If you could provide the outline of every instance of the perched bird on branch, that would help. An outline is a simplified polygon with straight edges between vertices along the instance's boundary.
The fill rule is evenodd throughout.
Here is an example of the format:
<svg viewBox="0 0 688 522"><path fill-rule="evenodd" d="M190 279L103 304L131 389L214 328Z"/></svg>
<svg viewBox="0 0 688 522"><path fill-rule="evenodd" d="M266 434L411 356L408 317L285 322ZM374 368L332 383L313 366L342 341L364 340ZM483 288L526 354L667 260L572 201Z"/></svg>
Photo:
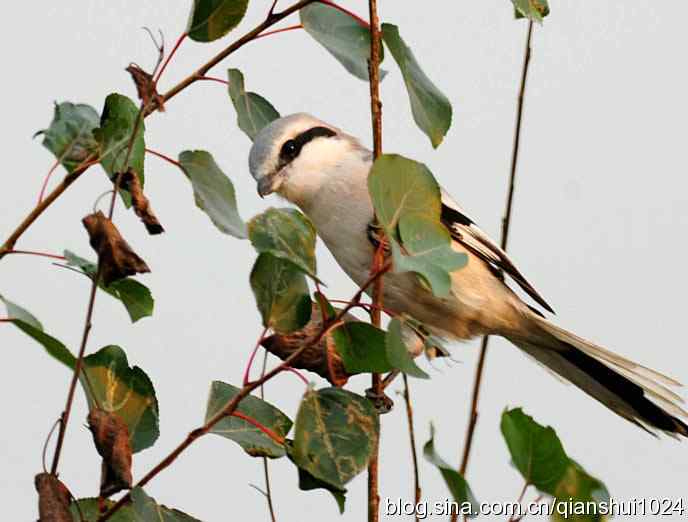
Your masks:
<svg viewBox="0 0 688 522"><path fill-rule="evenodd" d="M626 359L552 324L538 311L524 302L505 284L502 273L518 285L543 309L552 313L551 308L506 255L466 214L443 190L441 222L451 234L453 251L467 254L468 265L451 273L451 290L448 297L439 298L418 281L413 272L389 273L384 276L383 295L385 308L397 314L408 314L425 325L433 334L451 339L465 340L485 334L503 336L544 366L575 385L619 415L644 429L688 436L688 426L680 418L688 415L679 405L683 399L669 388L681 385L667 376ZM274 120L257 135L250 153L249 168L258 185L258 192L262 197L275 192L297 206L311 219L319 235L344 271L360 286L368 279L375 247L369 235L374 213L366 181L373 163L373 156L357 139L326 123L306 114L300 113Z"/></svg>

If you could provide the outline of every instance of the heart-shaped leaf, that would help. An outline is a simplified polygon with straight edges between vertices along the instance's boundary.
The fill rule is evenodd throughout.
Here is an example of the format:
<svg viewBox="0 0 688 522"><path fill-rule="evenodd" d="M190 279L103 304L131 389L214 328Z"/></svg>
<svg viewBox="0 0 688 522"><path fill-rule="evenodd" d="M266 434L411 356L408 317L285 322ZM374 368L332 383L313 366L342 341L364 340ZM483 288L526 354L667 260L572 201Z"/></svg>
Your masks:
<svg viewBox="0 0 688 522"><path fill-rule="evenodd" d="M279 444L254 425L240 418L231 416L221 420L212 428L211 432L229 439L239 444L249 455L254 456L276 458L284 456L286 452L284 445ZM287 435L292 425L292 421L281 411L267 402L249 394L240 403L236 411L254 419L277 435L283 438ZM206 422L223 409L241 390L237 387L218 381L214 381L211 386L206 412Z"/></svg>
<svg viewBox="0 0 688 522"><path fill-rule="evenodd" d="M195 151L184 151L179 156L179 162L192 185L196 205L207 214L213 223L222 232L244 240L247 236L246 225L238 213L235 191L232 183L217 165L211 154L205 151L199 150Z"/></svg>
<svg viewBox="0 0 688 522"><path fill-rule="evenodd" d="M347 482L367 467L370 459L378 444L379 426L378 415L370 401L363 397L339 388L326 388L319 390L308 390L303 398L296 419L294 440L290 455L295 464L317 479L325 482L341 490Z"/></svg>
<svg viewBox="0 0 688 522"><path fill-rule="evenodd" d="M98 153L98 144L92 132L99 126L99 116L96 110L89 105L64 102L55 105L54 116L49 128L37 133L43 135L43 146L51 151L68 172L72 172L88 158Z"/></svg>
<svg viewBox="0 0 688 522"><path fill-rule="evenodd" d="M452 118L452 106L447 98L432 82L422 70L413 53L400 36L398 27L391 24L382 24L382 37L400 68L409 96L413 118L420 129L429 137L433 147L437 148L443 140L451 124Z"/></svg>
<svg viewBox="0 0 688 522"><path fill-rule="evenodd" d="M243 74L237 69L228 69L228 79L229 83L228 90L231 100L237 113L237 123L240 129L253 141L260 130L274 120L280 117L276 109L263 97L253 92L248 92L245 90Z"/></svg>
<svg viewBox="0 0 688 522"><path fill-rule="evenodd" d="M194 0L188 24L187 31L189 37L193 40L199 42L211 42L224 36L238 25L245 15L248 5L248 0Z"/></svg>
<svg viewBox="0 0 688 522"><path fill-rule="evenodd" d="M367 81L369 77L368 64L371 46L370 29L351 16L331 6L316 2L305 7L300 10L300 19L305 30L333 56L342 64L349 73L362 80ZM384 78L386 71L380 71L380 80Z"/></svg>
<svg viewBox="0 0 688 522"><path fill-rule="evenodd" d="M260 253L268 253L278 258L284 259L292 263L305 273L317 280L316 271L315 248L316 234L315 229L309 219L296 209L284 208L280 209L270 208L264 212L254 217L248 224L249 237L255 249Z"/></svg>

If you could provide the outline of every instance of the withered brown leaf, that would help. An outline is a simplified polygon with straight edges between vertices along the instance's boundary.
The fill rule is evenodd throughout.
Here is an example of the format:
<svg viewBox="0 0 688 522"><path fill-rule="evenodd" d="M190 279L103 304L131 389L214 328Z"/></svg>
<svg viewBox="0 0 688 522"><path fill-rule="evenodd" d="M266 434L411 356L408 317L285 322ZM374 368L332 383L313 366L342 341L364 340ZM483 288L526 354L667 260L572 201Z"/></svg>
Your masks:
<svg viewBox="0 0 688 522"><path fill-rule="evenodd" d="M120 187L130 193L132 200L132 205L136 214L145 226L149 234L154 235L164 232L164 229L158 220L152 209L149 201L143 191L139 178L134 170L130 167L127 171L122 174L120 178Z"/></svg>
<svg viewBox="0 0 688 522"><path fill-rule="evenodd" d="M164 98L157 92L157 88L152 75L144 70L136 64L132 63L125 70L130 73L137 89L137 94L140 100L142 100L145 106L149 107L152 101L162 113L165 111L164 104Z"/></svg>
<svg viewBox="0 0 688 522"><path fill-rule="evenodd" d="M104 283L108 285L117 280L139 273L151 272L146 263L136 254L122 237L115 225L100 210L83 218L82 222L90 237L90 244L98 255L99 262L102 266L101 272Z"/></svg>
<svg viewBox="0 0 688 522"><path fill-rule="evenodd" d="M89 428L92 433L96 448L103 460L102 465L100 494L105 498L124 489L130 489L132 485L132 452L128 427L121 418L114 414L95 407L89 414L87 418Z"/></svg>
<svg viewBox="0 0 688 522"><path fill-rule="evenodd" d="M70 506L72 495L64 484L55 476L49 473L45 472L35 476L35 486L39 496L39 522L72 522L74 520L70 511Z"/></svg>

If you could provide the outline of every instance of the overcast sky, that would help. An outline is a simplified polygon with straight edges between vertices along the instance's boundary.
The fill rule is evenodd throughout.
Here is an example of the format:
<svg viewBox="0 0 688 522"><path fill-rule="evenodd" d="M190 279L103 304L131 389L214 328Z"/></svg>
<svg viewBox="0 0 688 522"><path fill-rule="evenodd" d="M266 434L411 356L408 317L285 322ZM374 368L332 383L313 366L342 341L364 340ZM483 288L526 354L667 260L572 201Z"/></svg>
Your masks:
<svg viewBox="0 0 688 522"><path fill-rule="evenodd" d="M685 66L687 4L678 2L577 2L553 1L553 14L535 31L510 248L519 267L558 312L556 322L631 358L688 383L688 359L685 336L688 199L686 136L688 77ZM261 325L247 279L255 255L251 245L220 234L194 205L190 186L179 171L155 158L146 158L147 192L168 233L150 239L131 213L118 209L114 218L123 233L153 270L142 278L156 296L155 315L132 326L119 302L99 294L89 352L116 343L153 379L159 401L161 435L155 446L135 456L134 475L139 478L202 420L210 381L217 379L236 384ZM383 66L391 72L381 86L384 105L384 149L421 160L485 230L497 238L509 168L517 89L527 23L514 20L508 0L484 0L480 2L380 2L381 20L396 23L423 67L454 105L453 125L438 151L414 125L400 74L390 56ZM184 30L191 0L125 2L74 0L67 2L14 2L1 37L5 75L1 105L4 153L0 231L3 240L35 203L43 177L54 159L31 135L51 122L54 101L85 102L100 110L108 92L136 95L124 68L132 61L150 68L154 52L142 26L162 29L170 43ZM495 340L488 355L478 428L468 478L479 501L514 501L523 485L499 432L500 414L505 407L522 406L539 421L555 427L571 457L605 482L615 499L683 496L687 510L688 446L667 438L653 439L574 388L560 383L505 341ZM36 520L38 511L32 476L39 471L42 441L63 407L70 374L13 326L0 324L4 366L0 387L4 407L0 449L0 488L6 520ZM212 72L222 78L229 66L243 70L248 88L265 95L283 115L305 110L370 142L368 85L352 77L303 31L252 42ZM206 436L146 488L149 494L206 522L268 519L264 499L248 483L262 485L262 465L225 438ZM246 219L278 201L258 198L246 164L250 141L238 129L228 96L222 85L204 81L185 91L147 121L147 146L173 156L186 149L208 149L236 185L241 213ZM50 332L76 351L81 336L89 282L40 258L9 256L0 263L0 293L32 310ZM463 443L478 342L453 345L453 363L436 362L429 381L412 380L419 447L427 440L430 420L437 426L437 447L446 460L457 464ZM90 169L23 237L17 247L54 252L68 249L93 259L80 219L109 185L101 169ZM364 520L366 474L351 482L346 514L340 518L328 493L298 491L295 468L285 458L271 465L278 520ZM397 408L382 419L381 497L411 499L413 491L405 413L392 385ZM85 403L80 389L61 465L61 477L78 497L97 493L100 463L84 423ZM239 31L209 46L186 41L162 81L163 91L262 19L271 1L253 1ZM304 386L287 373L268 384L266 395L293 418ZM319 271L330 297L347 298L356 289L320 244ZM436 469L421 462L423 496L435 502L449 495ZM362 15L367 14L367 1L341 2ZM352 379L353 390L364 390L367 379Z"/></svg>

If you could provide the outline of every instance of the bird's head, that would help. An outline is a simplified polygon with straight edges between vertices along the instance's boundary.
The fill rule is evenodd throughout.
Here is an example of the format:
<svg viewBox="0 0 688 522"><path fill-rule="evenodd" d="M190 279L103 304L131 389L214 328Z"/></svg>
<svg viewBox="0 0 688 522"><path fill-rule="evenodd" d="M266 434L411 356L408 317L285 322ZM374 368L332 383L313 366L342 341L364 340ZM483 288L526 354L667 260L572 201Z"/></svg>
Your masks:
<svg viewBox="0 0 688 522"><path fill-rule="evenodd" d="M342 132L337 128L305 113L297 113L275 120L261 130L256 137L249 155L249 169L257 184L258 192L261 197L276 192L291 202L301 206L324 185L333 169L346 164L348 156L355 151L361 152L362 148L356 139Z"/></svg>

